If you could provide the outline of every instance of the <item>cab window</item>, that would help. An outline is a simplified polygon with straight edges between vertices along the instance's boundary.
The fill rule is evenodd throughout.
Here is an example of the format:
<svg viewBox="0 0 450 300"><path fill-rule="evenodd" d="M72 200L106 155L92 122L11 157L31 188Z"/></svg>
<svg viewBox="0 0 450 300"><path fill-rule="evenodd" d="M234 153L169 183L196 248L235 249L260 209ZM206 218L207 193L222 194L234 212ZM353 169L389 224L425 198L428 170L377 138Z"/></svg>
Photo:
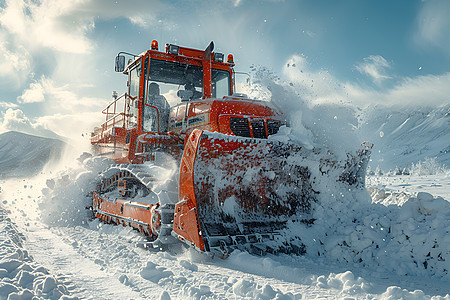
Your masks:
<svg viewBox="0 0 450 300"><path fill-rule="evenodd" d="M139 93L140 74L141 72L141 65L140 63L132 69L129 73L129 95L134 98L134 97L138 97Z"/></svg>
<svg viewBox="0 0 450 300"><path fill-rule="evenodd" d="M230 72L224 70L212 69L212 97L215 98L221 98L224 96L229 96L231 92L230 87Z"/></svg>

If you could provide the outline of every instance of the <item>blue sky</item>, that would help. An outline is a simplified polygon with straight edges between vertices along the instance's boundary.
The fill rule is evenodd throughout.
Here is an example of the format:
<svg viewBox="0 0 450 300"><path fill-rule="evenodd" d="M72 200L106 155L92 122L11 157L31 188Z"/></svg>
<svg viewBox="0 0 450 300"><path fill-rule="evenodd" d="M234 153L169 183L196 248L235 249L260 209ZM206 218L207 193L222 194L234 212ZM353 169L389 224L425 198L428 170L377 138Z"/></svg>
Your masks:
<svg viewBox="0 0 450 300"><path fill-rule="evenodd" d="M283 80L301 85L312 79L317 83L313 95L322 102L344 100L359 105L367 103L398 104L441 104L450 102L450 0L409 0L389 1L349 0L345 1L305 0L266 1L232 0L209 1L87 0L66 1L62 0L0 0L0 131L21 130L44 135L50 130L65 136L75 135L88 130L101 118L100 111L109 100L112 90L125 91L125 77L113 71L114 56L120 51L138 53L147 50L152 39L158 39L161 49L166 42L203 49L212 39L215 43L216 51L233 54L237 63L236 70L248 72L251 65L268 67ZM294 63L297 67L296 71L286 67Z"/></svg>

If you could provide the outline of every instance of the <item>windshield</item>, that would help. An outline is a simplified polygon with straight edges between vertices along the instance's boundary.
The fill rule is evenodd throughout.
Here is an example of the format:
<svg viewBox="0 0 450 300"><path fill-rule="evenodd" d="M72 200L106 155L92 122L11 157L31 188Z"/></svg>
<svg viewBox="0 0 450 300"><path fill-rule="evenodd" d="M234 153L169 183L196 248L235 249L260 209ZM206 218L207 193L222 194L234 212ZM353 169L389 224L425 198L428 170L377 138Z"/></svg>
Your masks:
<svg viewBox="0 0 450 300"><path fill-rule="evenodd" d="M203 67L195 65L177 62L172 62L164 61L152 58L150 62L149 78L148 83L155 82L159 83L160 92L167 100L172 107L183 100L185 101L201 99L203 96ZM224 70L212 69L212 98L222 98L223 96L230 95L230 72ZM147 69L144 70L146 76Z"/></svg>
<svg viewBox="0 0 450 300"><path fill-rule="evenodd" d="M149 81L161 83L160 85L161 93L168 96L168 98L172 98L176 97L179 99L172 99L171 103L181 101L181 98L177 96L177 91L182 90L191 91L192 93L188 100L200 99L203 95L203 68L200 66L191 65L177 62L170 62L153 59L151 59L150 64Z"/></svg>
<svg viewBox="0 0 450 300"><path fill-rule="evenodd" d="M143 73L145 77L145 84L143 88L144 93L143 124L143 130L150 132L164 132L168 130L170 107L178 104L182 101L187 101L199 99L203 98L203 68L200 66L177 62L170 62L151 58L148 65L148 59L146 59ZM223 70L211 69L212 98L221 98L230 94L231 90L231 80L229 71ZM132 70L130 77L130 96L134 87L134 82L139 83L139 80L133 81L135 75ZM141 69L140 67L135 69Z"/></svg>

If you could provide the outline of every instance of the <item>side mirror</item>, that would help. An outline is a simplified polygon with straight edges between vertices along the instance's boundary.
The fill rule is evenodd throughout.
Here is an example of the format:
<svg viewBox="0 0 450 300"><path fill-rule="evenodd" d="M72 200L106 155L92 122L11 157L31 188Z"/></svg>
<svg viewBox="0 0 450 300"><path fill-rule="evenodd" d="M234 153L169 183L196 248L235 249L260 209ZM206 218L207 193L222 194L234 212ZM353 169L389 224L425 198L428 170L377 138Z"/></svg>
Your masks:
<svg viewBox="0 0 450 300"><path fill-rule="evenodd" d="M125 56L121 55L117 55L115 61L115 71L118 72L123 72L125 68Z"/></svg>

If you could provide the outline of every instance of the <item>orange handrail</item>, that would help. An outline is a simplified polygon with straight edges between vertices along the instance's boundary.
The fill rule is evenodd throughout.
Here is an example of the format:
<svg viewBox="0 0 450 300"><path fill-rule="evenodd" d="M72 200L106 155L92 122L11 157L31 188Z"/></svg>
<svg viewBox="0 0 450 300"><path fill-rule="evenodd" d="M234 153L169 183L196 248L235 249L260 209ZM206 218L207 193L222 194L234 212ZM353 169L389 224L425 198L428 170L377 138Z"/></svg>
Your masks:
<svg viewBox="0 0 450 300"><path fill-rule="evenodd" d="M102 123L99 128L95 129L93 136L91 140L94 142L98 141L104 138L106 132L117 125L124 128L126 127L127 118L131 115L126 113L129 105L130 100L134 100L137 98L128 95L126 92L119 97L115 99L102 110L102 113L106 115L105 118L105 122ZM117 110L117 102L125 98L123 110L119 112ZM112 110L112 112L109 111Z"/></svg>

